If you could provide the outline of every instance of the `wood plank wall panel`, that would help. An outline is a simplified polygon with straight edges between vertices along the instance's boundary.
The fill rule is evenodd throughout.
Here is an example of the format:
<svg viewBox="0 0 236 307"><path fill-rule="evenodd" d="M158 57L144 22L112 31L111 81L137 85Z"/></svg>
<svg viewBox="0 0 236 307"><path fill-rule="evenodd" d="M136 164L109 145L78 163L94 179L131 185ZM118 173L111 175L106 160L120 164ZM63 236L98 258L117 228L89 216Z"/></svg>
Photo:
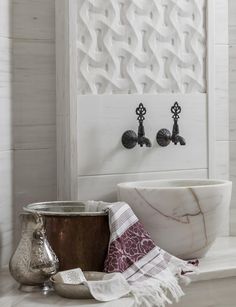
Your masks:
<svg viewBox="0 0 236 307"><path fill-rule="evenodd" d="M78 172L79 176L78 183L78 188L82 193L78 192L81 199L88 195L90 179L93 186L97 185L99 188L94 188L92 194L95 198L96 194L101 197L103 196L108 199L114 198L114 187L110 182L116 182L114 178L125 178L130 175L129 173L155 170L169 170L165 162L171 160L167 151L168 159L157 159L156 165L142 165L141 158L137 156L138 149L134 150L133 159L137 163L139 168L135 169L128 157L121 156L118 145L115 151L108 153L105 142L106 138L111 140L107 145L108 149L111 144L115 144L111 137L118 138L118 134L114 131L114 127L107 120L107 114L101 120L102 108L99 104L102 99L105 105L106 97L104 96L96 98L99 106L97 112L94 112L94 108L88 101L93 98L84 98L78 97L79 102L78 122L79 120L78 157ZM215 114L211 114L215 119L215 130L216 134L215 151L215 178L228 179L229 175L229 130L228 89L228 71L229 67L228 54L228 6L227 1L221 0L215 0L215 30L216 35L215 40L215 53L216 57L215 64ZM201 157L192 162L188 165L182 165L177 153L179 151L175 148L176 156L176 161L180 162L180 167L188 169L192 167L201 169ZM122 175L117 174L124 172L120 161L128 161L127 173ZM121 120L117 115L120 109L113 113L113 121L118 125ZM105 194L105 189L100 184L100 180L105 186L109 179L110 193ZM86 106L91 112L91 116L85 115L83 105L86 99ZM82 136L86 129L86 123L88 129L85 134L90 135L89 139L87 140ZM147 135L153 132L153 127L150 128L146 122L147 131ZM170 163L169 166L172 170L178 168L177 164ZM150 159L151 153L148 155L145 150L145 163ZM229 234L228 221L226 224L224 234ZM194 139L193 125L189 125L189 128L192 133L191 135ZM200 148L204 147L199 140L195 142ZM167 127L169 125L168 117L164 116ZM133 130L135 125L130 118L129 119ZM157 119L163 118L161 111ZM97 114L98 118L93 117L92 112ZM162 166L158 165L159 160L163 161ZM117 103L122 110L122 103ZM120 163L115 163L118 156ZM187 156L185 150L182 155ZM151 113L159 114L152 110ZM104 151L108 154L103 156ZM106 125L109 130L107 134ZM112 100L117 100L114 96ZM205 121L205 116L201 118ZM195 143L190 145L194 147ZM174 155L174 151L172 151L172 156ZM87 146L83 145L87 142ZM90 126L90 132L88 131Z"/></svg>
<svg viewBox="0 0 236 307"><path fill-rule="evenodd" d="M228 51L229 47L228 26L228 1L222 0L215 0L215 10L216 8L215 17L215 65L215 129L216 133L215 154L215 177L219 179L229 179L229 97L228 93L229 89L228 81L229 61ZM225 224L223 235L229 235L229 216Z"/></svg>
<svg viewBox="0 0 236 307"><path fill-rule="evenodd" d="M2 0L0 3L0 267L7 264L12 251L12 236L13 232L12 221L12 160L11 115L11 91L12 73L11 48L12 44L11 35L11 0Z"/></svg>
<svg viewBox="0 0 236 307"><path fill-rule="evenodd" d="M55 146L56 142L55 115L56 106L55 91L55 67L54 44L55 37L54 18L54 12L55 0L13 0L13 11L14 61L16 65L14 72L14 85L13 89L14 97L14 142L15 154L14 152L15 186L14 200L16 212L15 220L23 204L33 201L56 198L56 171ZM218 45L222 45L227 44L225 25L227 22L225 4L225 0L217 0L217 18L218 24L217 37L216 41ZM223 98L223 93L226 89L218 89L219 93L216 112L218 117L218 122L222 129L218 127L217 138L220 141L227 141L227 127L222 119L221 115L225 115L225 102L227 98ZM221 160L217 158L219 169L216 173L221 175L225 174L224 167ZM37 184L42 181L46 182L37 190ZM2 0L0 5L8 5L6 0ZM222 69L219 65L219 72L225 73ZM27 169L27 171L23 171L21 164ZM29 170L36 172L33 176ZM221 79L218 84L223 84ZM219 50L216 54L222 54ZM218 143L221 149L221 143ZM40 168L45 171L39 171Z"/></svg>
<svg viewBox="0 0 236 307"><path fill-rule="evenodd" d="M0 3L0 36L1 38L4 37L10 38L11 36L11 32L12 22L11 24L12 16L12 1L10 0L1 0Z"/></svg>
<svg viewBox="0 0 236 307"><path fill-rule="evenodd" d="M78 122L76 131L78 136L77 140L78 148L78 175L98 175L127 173L169 171L175 170L198 169L203 169L207 168L207 151L206 94L191 94L187 95L173 94L161 95L122 95L78 96L78 110L77 114ZM141 100L147 109L144 124L146 136L152 141L152 148L142 147L137 146L132 150L127 150L121 143L122 134L127 130L133 129L137 134L138 126L137 116L134 112ZM173 121L170 109L173 104L176 100L181 104L182 110L179 122L180 135L186 139L186 146L176 146L172 144L165 148L158 146L155 138L158 131L162 128L168 128L171 132L173 125Z"/></svg>
<svg viewBox="0 0 236 307"><path fill-rule="evenodd" d="M236 236L236 191L235 187L236 183L236 0L229 0L229 99L230 103L229 107L230 111L229 121L230 121L229 127L230 139L230 178L233 182L233 190L231 206L231 234Z"/></svg>
<svg viewBox="0 0 236 307"><path fill-rule="evenodd" d="M186 170L163 172L142 173L130 174L101 175L99 176L78 176L78 194L77 196L81 201L90 199L95 200L102 200L110 202L117 201L117 197L116 184L126 181L151 180L166 179L185 179L187 178L192 179L196 178L203 179L207 178L207 169L200 169L196 170Z"/></svg>
<svg viewBox="0 0 236 307"><path fill-rule="evenodd" d="M19 237L19 222L18 215L24 205L30 202L45 200L56 200L56 94L55 49L55 0L13 0L13 56L14 68L13 99L14 103L13 108L14 168L14 201L15 243Z"/></svg>

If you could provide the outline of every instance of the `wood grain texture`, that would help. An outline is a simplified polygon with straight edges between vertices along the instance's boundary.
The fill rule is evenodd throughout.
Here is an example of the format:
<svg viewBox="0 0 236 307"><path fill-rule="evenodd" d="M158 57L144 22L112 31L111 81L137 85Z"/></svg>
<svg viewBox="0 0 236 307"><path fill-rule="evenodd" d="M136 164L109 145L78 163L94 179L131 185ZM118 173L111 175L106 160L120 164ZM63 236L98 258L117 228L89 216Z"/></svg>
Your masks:
<svg viewBox="0 0 236 307"><path fill-rule="evenodd" d="M11 37L12 33L12 1L10 0L1 0L0 3L0 37L7 37L7 38Z"/></svg>
<svg viewBox="0 0 236 307"><path fill-rule="evenodd" d="M120 143L120 139L123 132L128 129L137 130L137 123L134 113L130 112L128 104L132 104L133 111L139 99L150 107L150 94L147 101L143 96L139 97L132 95L118 99L114 95L108 96L78 96L78 124L74 130L71 118L71 96L66 92L72 89L65 84L62 71L58 73L59 91L62 84L63 90L58 97L58 119L59 151L70 147L73 142L73 151L78 145L78 152L75 157L78 162L78 169L77 174L81 185L84 179L81 191L87 191L84 196L79 193L77 197L84 197L89 190L90 185L87 180L88 189L86 190L85 178L98 178L109 175L113 176L127 176L133 173L146 173L158 171L171 171L179 169L208 169L211 177L225 174L222 168L225 161L221 161L221 155L216 156L216 139L228 141L227 100L227 48L222 46L228 42L227 32L227 4L220 0L215 1L209 0L207 4L208 12L207 20L208 38L208 68L207 72L208 86L207 98L203 113L195 108L194 113L195 119L188 113L189 122L181 121L181 133L190 140L186 148L170 147L164 149L155 147L155 134L160 128L165 127L171 129L172 125L171 119L166 112L169 108L168 102L164 106L163 96L156 96L156 109L152 109L148 114L145 124L146 134L154 144L152 150L136 148L131 151L125 151ZM70 29L73 25L74 19L70 19L70 11L60 9L58 13L58 20L62 21L59 26L64 31L59 31L57 42L65 49L64 63L68 65L73 41ZM65 174L65 161L73 160L70 149L68 154L65 150L58 158L59 179ZM109 199L114 199L114 192L103 194L102 189L95 189L97 196ZM192 101L192 96L188 95L188 105L183 103L186 110ZM66 188L62 180L58 186L60 191ZM57 2L62 9L65 2L62 0ZM203 119L205 130L198 127ZM68 95L70 103L65 105L64 101ZM78 130L77 140L73 139ZM74 96L76 92L71 91L70 95ZM69 169L74 171L70 162ZM59 69L63 64L59 60ZM198 111L203 115L198 117ZM188 145L192 148L190 154ZM68 141L68 134L72 138ZM59 56L62 52L59 47ZM67 112L62 109L67 107ZM66 22L70 21L70 27ZM215 38L214 32L218 32ZM194 138L195 144L191 143ZM219 31L214 29L220 27ZM67 132L62 136L63 131ZM66 48L63 43L67 44ZM206 132L208 129L208 137Z"/></svg>
<svg viewBox="0 0 236 307"><path fill-rule="evenodd" d="M229 176L229 142L227 141L217 141L216 144L216 177L217 179L228 180Z"/></svg>
<svg viewBox="0 0 236 307"><path fill-rule="evenodd" d="M232 140L234 141L230 141L230 179L231 179L233 183L232 200L231 207L234 209L236 209L236 187L235 189L236 181L236 141ZM236 215L235 218L236 220Z"/></svg>
<svg viewBox="0 0 236 307"><path fill-rule="evenodd" d="M216 68L215 69L215 118L216 136L216 140L229 140L229 76L228 78L229 72L229 58L228 45L216 45L215 51L216 55L215 64Z"/></svg>
<svg viewBox="0 0 236 307"><path fill-rule="evenodd" d="M7 264L12 251L13 222L12 199L12 150L6 151L0 151L0 187L1 185L0 194L0 213L1 211L0 218L0 267Z"/></svg>
<svg viewBox="0 0 236 307"><path fill-rule="evenodd" d="M34 149L45 149L56 148L56 125L54 124L50 124L46 125L26 125L28 126L16 125L14 127L14 149L16 150L29 149L29 150Z"/></svg>
<svg viewBox="0 0 236 307"><path fill-rule="evenodd" d="M77 176L77 133L76 129L77 117L77 72L75 68L77 67L76 31L76 23L77 13L76 9L77 1L73 0L68 2L63 0L58 0L56 3L56 50L57 76L57 162L57 178L58 192L57 196L59 200L75 199L76 195L77 184L76 180Z"/></svg>
<svg viewBox="0 0 236 307"><path fill-rule="evenodd" d="M56 101L55 78L55 56L54 43L46 42L40 42L19 40L15 40L13 46L14 74L13 90L14 104L13 112L14 114L14 125L20 125L24 126L31 125L44 125L55 124L56 120L56 106L55 101Z"/></svg>
<svg viewBox="0 0 236 307"><path fill-rule="evenodd" d="M11 84L12 80L11 59L11 40L4 37L0 37L0 150L7 150L11 149L11 138L12 140L11 133L11 116L12 118L11 110L12 112L11 106L12 102L11 101L12 94L11 92L12 86Z"/></svg>
<svg viewBox="0 0 236 307"><path fill-rule="evenodd" d="M230 178L233 182L233 187L236 183L236 162L235 158L236 152L236 96L236 17L236 2L233 0L229 0L229 44L230 42L229 51L229 91L230 103L229 107L230 111L229 113L230 129L229 128L230 136ZM234 187L233 189L231 208L230 225L230 230L232 235L236 235L236 192Z"/></svg>
<svg viewBox="0 0 236 307"><path fill-rule="evenodd" d="M169 94L165 95L113 95L112 98L108 95L78 96L78 119L77 126L78 158L78 175L94 175L144 172L167 171L182 169L202 169L207 168L207 150L206 95L202 94L190 95L184 95ZM127 130L131 129L137 132L138 126L137 117L135 113L135 109L141 100L147 109L146 119L144 123L146 135L151 140L153 147L149 148L137 146L132 150L125 149L121 142L122 134ZM172 130L173 124L172 116L170 109L173 104L177 99L183 110L180 117L180 133L186 140L186 146L176 146L172 144L165 148L158 146L155 137L159 129L166 128Z"/></svg>
<svg viewBox="0 0 236 307"><path fill-rule="evenodd" d="M196 178L203 179L207 178L207 169L198 170L183 170L164 172L141 173L119 174L110 175L90 176L78 176L78 193L77 198L80 200L90 200L88 199L97 200L101 200L109 202L117 201L117 191L116 184L127 181L149 180L164 179L171 179L175 178L177 179Z"/></svg>
<svg viewBox="0 0 236 307"><path fill-rule="evenodd" d="M208 128L208 138L207 142L208 156L208 174L209 178L215 178L215 142L216 138L215 119L215 68L216 70L215 63L215 33L216 11L215 0L210 0L206 2L207 10L206 22L207 34L207 63L206 68L207 72L206 76L207 80L207 118L206 120Z"/></svg>
<svg viewBox="0 0 236 307"><path fill-rule="evenodd" d="M12 102L12 60L11 56L12 46L11 33L12 27L12 10L12 2L9 0L2 0L0 3L0 188L0 263L0 267L7 264L12 251L13 220L12 213L12 201L13 197L12 184L12 137L11 124L12 108L11 110Z"/></svg>
<svg viewBox="0 0 236 307"><path fill-rule="evenodd" d="M13 37L18 39L45 40L55 40L55 34L55 0L12 0L13 4L13 18L14 26Z"/></svg>
<svg viewBox="0 0 236 307"><path fill-rule="evenodd" d="M230 235L232 236L236 236L236 210L235 205L233 208L232 206L230 213L231 213L230 218ZM234 183L235 185L235 181L233 181Z"/></svg>
<svg viewBox="0 0 236 307"><path fill-rule="evenodd" d="M20 228L18 216L21 211L23 206L29 203L43 201L55 200L56 196L56 152L54 148L50 149L46 149L18 150L14 151L14 225L15 235L14 239L16 243L19 240L20 236L19 230Z"/></svg>
<svg viewBox="0 0 236 307"><path fill-rule="evenodd" d="M236 43L236 2L234 0L230 0L228 1L229 5L229 44L235 45Z"/></svg>
<svg viewBox="0 0 236 307"><path fill-rule="evenodd" d="M216 144L216 165L215 178L220 179L228 180L229 179L229 175L230 169L229 170L230 164L230 160L229 145L229 141L217 141ZM230 220L229 222L230 215L230 211L229 213L224 221L224 223L222 227L221 235L229 235L230 227Z"/></svg>
<svg viewBox="0 0 236 307"><path fill-rule="evenodd" d="M55 129L56 123L56 84L55 61L55 0L13 0L13 25L12 34L14 38L13 45L14 76L13 85L13 143L15 151L14 156L14 217L15 243L19 238L19 224L18 215L24 204L36 201L45 200L56 200L56 133Z"/></svg>
<svg viewBox="0 0 236 307"><path fill-rule="evenodd" d="M230 108L229 116L230 126L229 124L230 130L229 128L230 134L230 140L235 141L236 139L236 115L235 117L236 111L236 45L232 45L229 49L229 91L230 101L229 110Z"/></svg>
<svg viewBox="0 0 236 307"><path fill-rule="evenodd" d="M215 39L216 44L221 44L228 45L229 40L228 29L228 1L224 0L214 0L215 2L215 25L216 41ZM230 3L231 0L229 0Z"/></svg>

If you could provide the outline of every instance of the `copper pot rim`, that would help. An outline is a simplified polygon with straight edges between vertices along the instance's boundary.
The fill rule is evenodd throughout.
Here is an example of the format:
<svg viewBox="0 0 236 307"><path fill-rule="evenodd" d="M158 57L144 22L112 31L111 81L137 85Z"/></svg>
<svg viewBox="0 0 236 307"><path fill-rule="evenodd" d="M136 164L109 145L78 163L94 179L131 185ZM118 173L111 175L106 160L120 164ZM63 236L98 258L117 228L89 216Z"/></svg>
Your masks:
<svg viewBox="0 0 236 307"><path fill-rule="evenodd" d="M29 204L23 207L24 212L30 213L33 214L37 213L44 216L58 216L63 217L92 216L107 216L109 212L105 211L96 211L92 212L86 211L83 212L79 211L55 211L57 210L51 211L47 210L47 209L55 207L56 209L56 205L60 209L68 207L75 208L83 208L86 204L86 202L78 201L48 201L46 202L38 202Z"/></svg>

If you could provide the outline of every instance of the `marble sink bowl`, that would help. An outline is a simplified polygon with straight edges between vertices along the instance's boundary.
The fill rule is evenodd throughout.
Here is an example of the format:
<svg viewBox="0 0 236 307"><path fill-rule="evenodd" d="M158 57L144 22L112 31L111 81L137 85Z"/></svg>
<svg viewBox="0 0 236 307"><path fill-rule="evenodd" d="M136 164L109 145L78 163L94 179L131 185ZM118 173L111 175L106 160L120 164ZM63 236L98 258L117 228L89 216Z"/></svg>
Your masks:
<svg viewBox="0 0 236 307"><path fill-rule="evenodd" d="M143 224L157 245L176 256L185 259L200 258L204 256L215 240L221 230L222 223L226 220L229 210L231 195L232 184L230 181L216 180L157 180L153 181L147 181L129 182L118 184L118 196L119 200L127 202Z"/></svg>

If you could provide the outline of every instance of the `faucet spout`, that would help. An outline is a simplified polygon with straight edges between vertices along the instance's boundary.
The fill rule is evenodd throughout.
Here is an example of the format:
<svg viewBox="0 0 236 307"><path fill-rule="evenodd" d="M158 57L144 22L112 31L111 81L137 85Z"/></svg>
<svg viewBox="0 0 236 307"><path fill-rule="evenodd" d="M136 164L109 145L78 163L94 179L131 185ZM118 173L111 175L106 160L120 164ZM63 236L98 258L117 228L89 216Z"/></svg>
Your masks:
<svg viewBox="0 0 236 307"><path fill-rule="evenodd" d="M142 148L144 144L146 147L152 147L152 143L151 142L147 137L143 136L138 139L138 143Z"/></svg>
<svg viewBox="0 0 236 307"><path fill-rule="evenodd" d="M183 146L186 145L186 142L184 138L178 135L175 135L172 141L173 141L173 142L176 146L178 143Z"/></svg>
<svg viewBox="0 0 236 307"><path fill-rule="evenodd" d="M152 147L151 141L146 137L145 136L145 132L143 124L143 122L140 122L138 130L138 145L139 143L140 147L143 147L145 145L147 147Z"/></svg>

